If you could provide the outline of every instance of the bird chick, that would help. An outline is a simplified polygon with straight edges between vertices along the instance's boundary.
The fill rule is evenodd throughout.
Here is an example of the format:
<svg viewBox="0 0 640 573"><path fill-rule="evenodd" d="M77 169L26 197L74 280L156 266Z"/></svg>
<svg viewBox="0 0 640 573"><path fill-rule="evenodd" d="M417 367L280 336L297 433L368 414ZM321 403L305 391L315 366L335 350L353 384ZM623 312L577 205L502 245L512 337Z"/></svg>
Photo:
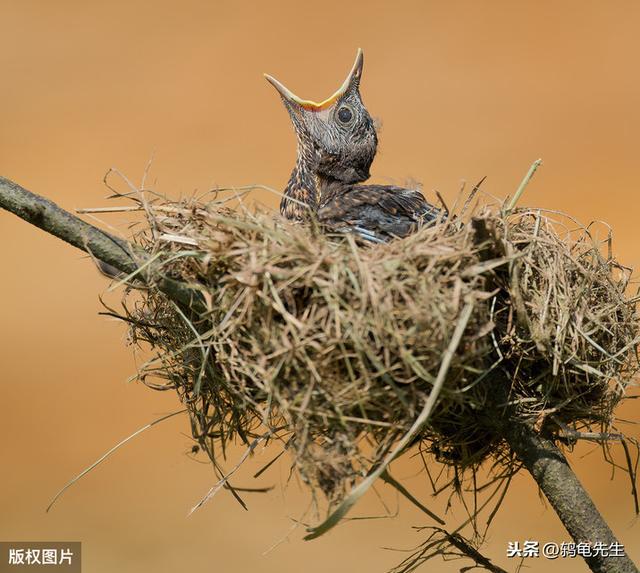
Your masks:
<svg viewBox="0 0 640 573"><path fill-rule="evenodd" d="M273 77L265 75L266 79L277 89L291 117L298 140L297 159L280 205L281 214L289 219L302 220L313 214L330 231L355 233L369 242L385 242L393 238L406 236L422 225L434 221L440 213L439 209L428 203L419 190L387 185L357 185L370 177L369 170L376 153L378 140L373 120L364 106L359 89L363 66L363 52L359 49L353 66L343 85L329 98L320 103L301 99Z"/></svg>
<svg viewBox="0 0 640 573"><path fill-rule="evenodd" d="M264 76L278 91L292 120L297 137L298 150L296 163L289 180L280 207L281 212L286 218L303 220L311 213L316 213L322 202L323 188L333 183L351 184L364 181L370 177L369 169L377 151L377 137L373 120L364 106L359 91L363 65L363 53L359 49L354 65L340 88L331 96L320 103L301 99L272 76Z"/></svg>

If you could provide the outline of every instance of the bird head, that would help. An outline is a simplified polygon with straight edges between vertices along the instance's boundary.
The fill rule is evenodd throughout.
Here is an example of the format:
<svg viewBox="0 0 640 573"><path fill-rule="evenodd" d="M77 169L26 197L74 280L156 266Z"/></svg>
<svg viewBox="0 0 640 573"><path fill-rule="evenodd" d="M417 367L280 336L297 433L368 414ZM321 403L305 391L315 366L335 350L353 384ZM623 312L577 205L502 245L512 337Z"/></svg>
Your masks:
<svg viewBox="0 0 640 573"><path fill-rule="evenodd" d="M377 150L377 137L373 120L364 106L359 92L359 88L363 65L363 52L359 49L353 67L343 84L333 95L320 103L301 99L273 77L265 74L265 78L272 84L279 93L290 115L297 135L301 159L311 163L312 170L318 175L348 183L354 183L366 180L369 176L369 169Z"/></svg>

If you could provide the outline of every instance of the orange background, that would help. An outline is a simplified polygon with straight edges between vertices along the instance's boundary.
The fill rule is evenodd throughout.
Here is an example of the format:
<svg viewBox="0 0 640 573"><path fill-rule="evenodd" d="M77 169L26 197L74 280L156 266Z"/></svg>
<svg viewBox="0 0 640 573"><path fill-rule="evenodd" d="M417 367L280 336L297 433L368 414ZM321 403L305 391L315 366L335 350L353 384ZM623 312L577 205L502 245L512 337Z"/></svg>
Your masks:
<svg viewBox="0 0 640 573"><path fill-rule="evenodd" d="M149 183L172 197L212 187L260 183L282 189L293 163L296 144L283 106L261 74L269 71L302 97L322 100L342 83L359 45L366 51L362 95L371 113L383 120L380 151L372 172L376 182L421 180L428 195L436 188L451 202L463 179L472 183L487 174L486 190L502 198L513 191L533 159L545 159L522 203L570 212L583 221L602 219L613 225L617 254L627 265L638 266L640 87L640 3L628 1L428 2L246 2L212 1L11 2L0 0L0 173L70 209L106 204L102 176L113 165L139 184L147 161L154 156ZM189 518L186 513L214 482L212 471L186 455L191 445L186 418L174 418L138 437L69 491L49 515L43 511L57 489L126 435L148 422L179 407L175 396L124 382L136 370L131 350L124 346L125 326L97 315L106 282L81 253L5 213L0 213L1 403L0 540L81 540L86 572L384 571L405 556L382 548L411 548L425 537L410 526L430 524L421 513L381 485L379 491L398 518L347 522L317 542L302 542L302 528L289 532L309 501L294 481L285 491L286 462L264 476L260 484L277 486L267 495L246 494L247 513L224 491ZM504 557L508 540L569 541L553 510L545 507L530 476L518 476L490 532L484 552L512 571L517 563ZM640 563L640 529L634 516L627 475L611 472L594 446L584 444L570 459L604 515L636 561ZM395 473L424 501L441 511L444 499L432 502L425 476L414 461L396 465ZM586 571L583 561L528 560L529 571ZM238 474L235 485L254 486L251 469L271 459L278 449L269 449ZM352 516L378 516L385 512L373 493L357 507ZM437 562L422 570L455 572L464 564ZM638 420L637 406L631 401L621 410L624 417ZM124 217L113 216L108 223L124 229ZM278 199L265 193L259 198L275 207ZM460 521L465 514L458 504L452 514ZM234 449L228 467L242 454ZM290 533L288 541L263 554Z"/></svg>

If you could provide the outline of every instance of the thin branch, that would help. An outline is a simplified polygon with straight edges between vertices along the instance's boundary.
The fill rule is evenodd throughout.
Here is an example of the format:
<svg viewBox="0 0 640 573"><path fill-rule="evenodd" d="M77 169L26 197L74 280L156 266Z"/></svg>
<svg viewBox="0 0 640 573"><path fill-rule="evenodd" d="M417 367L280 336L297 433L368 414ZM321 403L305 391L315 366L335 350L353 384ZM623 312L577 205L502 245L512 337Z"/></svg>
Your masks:
<svg viewBox="0 0 640 573"><path fill-rule="evenodd" d="M511 419L502 425L502 434L512 449L534 478L576 543L586 542L592 545L599 541L607 546L622 547L586 492L562 453L551 440L540 435L531 427ZM627 555L615 556L611 554L606 558L600 554L584 558L593 573L638 573L638 569Z"/></svg>
<svg viewBox="0 0 640 573"><path fill-rule="evenodd" d="M63 209L53 202L29 191L0 175L0 207L13 213L27 222L38 227L72 245L88 253L97 260L101 261L127 275L132 275L147 284L151 281L150 273L140 269L140 264L149 257L143 250L88 223ZM182 283L163 277L154 280L156 287L170 298L186 307L196 308L203 305L202 299L199 293Z"/></svg>
<svg viewBox="0 0 640 573"><path fill-rule="evenodd" d="M507 573L504 569L494 564L486 557L475 548L463 537L459 534L451 534L445 530L441 530L447 541L456 548L464 555L474 560L477 566L481 566L486 570L492 573Z"/></svg>

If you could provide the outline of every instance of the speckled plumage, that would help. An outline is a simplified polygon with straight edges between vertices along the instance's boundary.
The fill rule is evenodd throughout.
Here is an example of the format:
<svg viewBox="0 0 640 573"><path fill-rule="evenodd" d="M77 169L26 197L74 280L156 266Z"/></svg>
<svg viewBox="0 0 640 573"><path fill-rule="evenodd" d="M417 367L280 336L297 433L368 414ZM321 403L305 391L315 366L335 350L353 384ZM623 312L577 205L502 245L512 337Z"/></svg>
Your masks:
<svg viewBox="0 0 640 573"><path fill-rule="evenodd" d="M280 94L294 126L298 146L296 163L284 193L280 208L283 215L288 218L301 220L316 212L322 202L321 193L327 182L338 182L351 184L364 181L370 177L369 169L377 151L377 136L373 120L364 106L359 91L363 60L362 53L359 50L354 66L340 89L323 103L317 103L300 99L272 77L266 76ZM348 121L343 120L345 112L349 115Z"/></svg>
<svg viewBox="0 0 640 573"><path fill-rule="evenodd" d="M419 226L433 222L441 214L440 210L428 203L419 190L385 185L356 185L330 184L324 190L321 203L317 213L319 221L333 231L346 232L355 232L365 239L375 242L385 242L394 238L403 237L414 232Z"/></svg>
<svg viewBox="0 0 640 573"><path fill-rule="evenodd" d="M433 221L440 211L429 204L419 190L386 185L357 185L369 179L369 170L376 153L378 140L373 120L364 106L359 90L363 61L362 52L358 51L355 64L343 85L334 95L320 103L300 99L272 77L266 77L279 92L293 122L298 142L297 160L284 193L280 208L282 215L292 220L302 220L316 213L319 220L331 230L357 233L367 240L382 242L412 233L419 225Z"/></svg>

